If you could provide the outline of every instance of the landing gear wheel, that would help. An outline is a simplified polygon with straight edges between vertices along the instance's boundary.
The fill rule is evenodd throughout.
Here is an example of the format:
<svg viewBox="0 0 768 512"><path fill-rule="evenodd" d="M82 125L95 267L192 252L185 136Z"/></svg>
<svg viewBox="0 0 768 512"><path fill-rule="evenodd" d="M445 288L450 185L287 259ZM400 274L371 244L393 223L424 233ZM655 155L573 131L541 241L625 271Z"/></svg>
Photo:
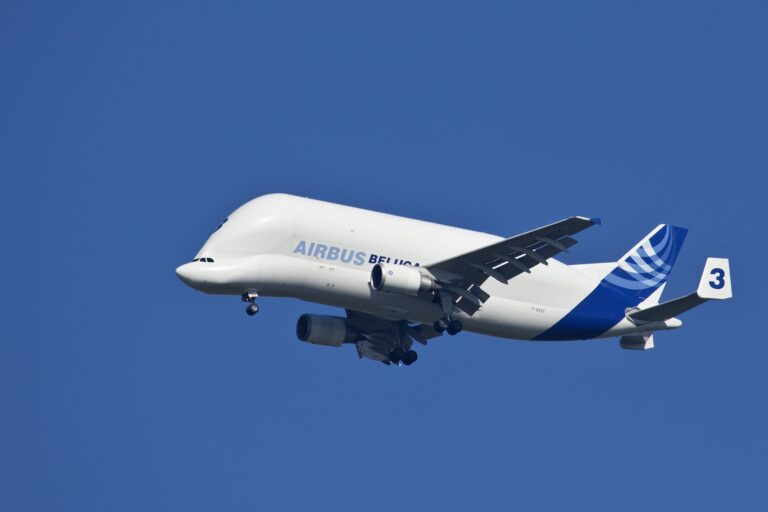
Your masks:
<svg viewBox="0 0 768 512"><path fill-rule="evenodd" d="M397 347L399 348L395 348L389 355L389 358L392 363L397 364L404 359L407 353L401 348Z"/></svg>
<svg viewBox="0 0 768 512"><path fill-rule="evenodd" d="M449 324L447 328L447 331L449 335L454 335L458 333L463 329L463 325L460 321L456 320L452 320Z"/></svg>
<svg viewBox="0 0 768 512"><path fill-rule="evenodd" d="M433 325L433 329L438 333L442 333L443 332L448 328L450 324L448 320L444 318L441 318L436 321L435 321Z"/></svg>
<svg viewBox="0 0 768 512"><path fill-rule="evenodd" d="M252 316L259 312L259 306L254 303L250 303L246 308L246 313L250 316Z"/></svg>
<svg viewBox="0 0 768 512"><path fill-rule="evenodd" d="M406 352L405 353L402 359L403 365L404 363L407 367L413 363L418 359L418 355L416 351L410 350Z"/></svg>

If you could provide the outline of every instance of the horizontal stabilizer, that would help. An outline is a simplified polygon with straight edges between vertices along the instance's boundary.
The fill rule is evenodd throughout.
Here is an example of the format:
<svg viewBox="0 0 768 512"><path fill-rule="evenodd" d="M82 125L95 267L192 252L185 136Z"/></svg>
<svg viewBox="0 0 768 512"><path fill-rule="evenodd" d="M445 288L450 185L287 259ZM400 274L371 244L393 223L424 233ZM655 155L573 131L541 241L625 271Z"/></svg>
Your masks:
<svg viewBox="0 0 768 512"><path fill-rule="evenodd" d="M711 299L726 299L732 297L730 278L729 263L728 259L718 258L708 258L697 291L688 295L644 309L637 310L628 314L629 319L636 322L651 322L667 320L704 303Z"/></svg>
<svg viewBox="0 0 768 512"><path fill-rule="evenodd" d="M708 300L699 296L696 292L686 296L669 301L646 309L639 310L629 314L630 319L642 322L647 322L662 321L673 318L686 311L702 304Z"/></svg>

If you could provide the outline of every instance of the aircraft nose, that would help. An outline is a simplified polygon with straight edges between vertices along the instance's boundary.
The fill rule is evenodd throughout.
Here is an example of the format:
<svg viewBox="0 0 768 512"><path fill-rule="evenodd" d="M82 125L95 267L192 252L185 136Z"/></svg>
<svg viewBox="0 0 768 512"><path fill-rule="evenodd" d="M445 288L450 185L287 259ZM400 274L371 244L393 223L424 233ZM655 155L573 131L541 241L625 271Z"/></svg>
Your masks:
<svg viewBox="0 0 768 512"><path fill-rule="evenodd" d="M192 288L209 293L228 293L233 279L237 280L238 274L232 263L222 262L218 262L214 263L214 259L210 257L206 257L179 266L176 270L176 274L183 283Z"/></svg>
<svg viewBox="0 0 768 512"><path fill-rule="evenodd" d="M193 263L186 263L176 268L176 274L182 282L190 286L192 285L195 280L193 276L194 272L191 267L192 267Z"/></svg>

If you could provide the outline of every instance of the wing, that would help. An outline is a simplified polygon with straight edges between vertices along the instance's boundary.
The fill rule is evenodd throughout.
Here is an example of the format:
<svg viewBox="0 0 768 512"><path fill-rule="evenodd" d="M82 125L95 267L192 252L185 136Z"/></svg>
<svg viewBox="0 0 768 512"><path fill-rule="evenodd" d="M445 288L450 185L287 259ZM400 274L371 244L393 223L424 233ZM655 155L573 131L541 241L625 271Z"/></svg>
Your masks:
<svg viewBox="0 0 768 512"><path fill-rule="evenodd" d="M346 310L348 323L361 334L361 339L356 344L359 357L364 357L389 364L389 355L396 346L400 345L406 350L410 350L414 340L426 345L428 340L442 335L434 330L432 326L421 324L410 325L406 322L394 322L373 315L352 310Z"/></svg>
<svg viewBox="0 0 768 512"><path fill-rule="evenodd" d="M444 289L456 296L455 305L470 315L474 314L490 296L480 286L489 278L493 278L505 284L512 278L522 273L530 273L530 269L539 264L547 265L548 259L562 252L567 252L569 248L577 243L571 236L587 228L600 223L600 219L593 219L575 216L495 243L455 257L424 266L442 285Z"/></svg>

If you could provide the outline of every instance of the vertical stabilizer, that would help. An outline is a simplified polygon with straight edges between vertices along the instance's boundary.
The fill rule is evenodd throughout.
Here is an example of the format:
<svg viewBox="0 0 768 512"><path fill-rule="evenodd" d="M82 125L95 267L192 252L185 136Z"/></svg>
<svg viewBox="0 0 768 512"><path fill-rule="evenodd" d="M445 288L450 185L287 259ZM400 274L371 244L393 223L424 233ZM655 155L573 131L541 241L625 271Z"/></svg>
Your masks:
<svg viewBox="0 0 768 512"><path fill-rule="evenodd" d="M604 280L605 285L617 288L623 293L637 297L638 303L649 297L663 284L667 281L687 234L687 229L670 225L662 224L656 228L619 260L616 267Z"/></svg>
<svg viewBox="0 0 768 512"><path fill-rule="evenodd" d="M660 290L667 281L687 233L687 229L663 224L658 226L639 242L615 264L613 268L587 296L562 318L551 327L536 337L537 340L586 339L598 337L625 318L628 310L636 309L641 303L648 305L658 303L661 294ZM625 344L641 346L641 342L637 340L627 340ZM647 340L642 342L643 347L652 342Z"/></svg>

